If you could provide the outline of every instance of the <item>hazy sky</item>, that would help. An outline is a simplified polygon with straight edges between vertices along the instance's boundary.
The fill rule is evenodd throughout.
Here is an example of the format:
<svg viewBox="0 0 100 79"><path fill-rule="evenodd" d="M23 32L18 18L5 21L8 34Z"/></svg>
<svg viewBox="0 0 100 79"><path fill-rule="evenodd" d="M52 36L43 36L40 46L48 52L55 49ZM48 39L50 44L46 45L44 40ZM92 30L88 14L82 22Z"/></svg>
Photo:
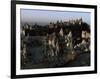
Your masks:
<svg viewBox="0 0 100 79"><path fill-rule="evenodd" d="M89 25L90 23L90 17L91 13L87 12L82 12L76 11L78 12L74 11L76 12L70 11L57 11L45 10L41 10L27 9L21 9L21 13L20 11L21 15L21 22L24 23L31 23L35 24L33 23L44 24L48 24L50 22L56 22L57 20L62 21L60 20L65 21L67 20L71 19L69 20L74 19L80 19L82 16L83 21L88 23Z"/></svg>

